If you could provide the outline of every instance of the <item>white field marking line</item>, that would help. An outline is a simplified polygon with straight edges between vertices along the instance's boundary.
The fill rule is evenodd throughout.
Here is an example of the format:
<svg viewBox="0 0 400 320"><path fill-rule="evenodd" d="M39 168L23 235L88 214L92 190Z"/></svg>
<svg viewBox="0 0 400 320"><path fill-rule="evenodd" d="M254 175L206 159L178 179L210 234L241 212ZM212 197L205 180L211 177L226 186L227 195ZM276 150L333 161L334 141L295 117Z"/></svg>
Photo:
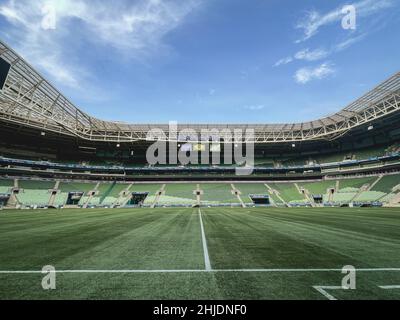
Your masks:
<svg viewBox="0 0 400 320"><path fill-rule="evenodd" d="M390 290L393 289L400 289L400 285L389 285L385 286L379 286L379 288L384 289Z"/></svg>
<svg viewBox="0 0 400 320"><path fill-rule="evenodd" d="M206 271L212 271L209 255L208 250L205 233L204 231L204 227L202 219L202 214L200 208L198 210L200 222L201 232L203 249L205 268Z"/></svg>
<svg viewBox="0 0 400 320"><path fill-rule="evenodd" d="M334 300L339 300L332 295L330 294L325 290L335 290L344 289L340 286L313 286L314 290L315 289L324 296L328 299L333 301Z"/></svg>
<svg viewBox="0 0 400 320"><path fill-rule="evenodd" d="M213 269L209 270L203 269L162 269L158 270L134 269L108 270L98 270L95 269L91 270L55 270L54 273L200 273L204 272L233 273L237 272L250 273L252 272L257 273L298 273L321 272L342 272L342 269ZM0 274L34 274L49 273L47 272L43 272L40 270L10 270L8 271L4 270L0 270ZM400 268L365 268L363 269L355 269L359 272L400 272Z"/></svg>
<svg viewBox="0 0 400 320"><path fill-rule="evenodd" d="M292 268L293 269L287 268L278 268L274 269L214 269L211 271L220 272L342 272L343 269L335 268L300 268L296 269ZM391 271L400 272L400 268L359 268L361 269L356 269L357 272L380 272Z"/></svg>

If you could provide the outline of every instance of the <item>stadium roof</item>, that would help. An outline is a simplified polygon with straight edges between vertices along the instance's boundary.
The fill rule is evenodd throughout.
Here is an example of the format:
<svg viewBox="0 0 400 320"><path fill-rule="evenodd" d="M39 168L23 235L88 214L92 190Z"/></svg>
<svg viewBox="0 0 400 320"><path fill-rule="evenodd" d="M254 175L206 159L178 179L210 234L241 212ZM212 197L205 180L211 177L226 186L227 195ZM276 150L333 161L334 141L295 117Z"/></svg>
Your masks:
<svg viewBox="0 0 400 320"><path fill-rule="evenodd" d="M100 120L89 115L78 108L63 95L20 56L0 40L0 57L11 66L3 88L0 92L0 120L4 122L12 122L46 131L50 131L72 136L91 141L100 141L121 143L148 140L147 133L152 129L162 129L166 134L166 140L177 141L177 134L173 131L169 136L169 125L151 124L128 124ZM215 129L221 131L239 129L243 130L254 129L254 138L249 138L245 141L260 143L293 142L327 139L331 140L341 136L352 129L399 111L400 107L400 71L360 98L335 114L309 122L286 124L228 124L221 125L193 124L179 124L177 130L191 129L200 134L200 130L208 130ZM228 140L233 138L226 134Z"/></svg>

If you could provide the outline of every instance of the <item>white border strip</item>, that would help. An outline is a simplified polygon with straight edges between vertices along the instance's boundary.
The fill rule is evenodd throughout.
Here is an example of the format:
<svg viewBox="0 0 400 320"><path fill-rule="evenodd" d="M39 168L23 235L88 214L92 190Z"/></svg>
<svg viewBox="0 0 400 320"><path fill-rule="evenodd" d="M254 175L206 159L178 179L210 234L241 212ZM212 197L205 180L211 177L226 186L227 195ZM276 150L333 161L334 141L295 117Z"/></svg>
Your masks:
<svg viewBox="0 0 400 320"><path fill-rule="evenodd" d="M208 250L204 228L203 224L202 215L200 208L198 209L200 224L203 249L204 258L205 268L206 271L212 271L211 264L209 256Z"/></svg>
<svg viewBox="0 0 400 320"><path fill-rule="evenodd" d="M150 270L132 269L110 270L95 270L97 269L89 270L55 270L54 273L200 273L205 272L228 273L233 273L237 272L250 273L252 272L257 273L298 273L321 272L342 272L342 269L337 269L331 268L333 269L213 269L209 270L205 269L175 269L177 270L169 269ZM44 272L40 270L0 270L0 274L34 274L49 273L46 271ZM355 270L358 272L400 272L400 268L361 268Z"/></svg>

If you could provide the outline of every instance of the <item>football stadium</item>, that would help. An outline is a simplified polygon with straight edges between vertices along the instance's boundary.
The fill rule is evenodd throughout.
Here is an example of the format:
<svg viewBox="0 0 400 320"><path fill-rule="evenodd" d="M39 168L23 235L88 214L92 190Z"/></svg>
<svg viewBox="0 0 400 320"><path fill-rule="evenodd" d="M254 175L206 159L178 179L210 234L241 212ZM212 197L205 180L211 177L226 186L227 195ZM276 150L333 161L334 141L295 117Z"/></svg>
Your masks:
<svg viewBox="0 0 400 320"><path fill-rule="evenodd" d="M243 125L238 127L255 130L252 140L231 141L227 135L216 138L215 132L231 126L193 125L176 124L175 133L166 125L160 127L166 132L163 142L175 146L181 155L206 150L209 163L149 165L146 161L146 151L154 141L147 134L154 126L106 122L90 116L75 106L6 44L0 43L1 86L0 97L1 144L0 149L0 229L0 290L2 299L400 299L400 267L399 209L400 197L400 73L395 74L340 111L328 117L305 123L270 125ZM247 163L226 164L224 160L235 150L227 148L230 143L236 149L254 143L254 167L250 174L237 174L237 169L249 167ZM54 266L58 290L40 289L43 266ZM346 290L341 287L344 266L353 266L357 272L357 290ZM195 139L195 134L210 128L214 129L207 139ZM221 164L214 165L210 159L216 154L222 158Z"/></svg>
<svg viewBox="0 0 400 320"><path fill-rule="evenodd" d="M119 20L108 20L111 8L87 10L82 1L80 8L57 6L61 27L56 30L49 19L39 27L30 21L29 6L21 7L13 1L3 2L0 10L0 300L383 300L400 300L400 74L397 64L389 58L382 68L371 65L370 79L379 79L371 87L365 76L368 72L358 67L360 56L351 56L365 84L353 84L351 74L347 83L332 82L324 86L337 98L320 104L324 107L337 101L354 101L346 105L337 105L331 114L305 122L299 110L299 121L275 122L271 114L296 100L293 96L303 90L298 106L322 99L322 86L315 85L311 95L306 83L335 75L334 65L327 62L314 69L309 66L299 68L292 79L298 91L284 88L277 70L296 63L311 64L343 51L368 36L350 24L351 34L341 43L312 51L302 44L323 28L341 20L336 10L324 16L314 12L295 28L305 34L295 44L303 50L276 63L266 100L287 95L288 101L269 110L263 105L246 105L239 111L232 109L240 123L196 121L200 111L191 112L184 101L178 112L188 119L186 123L156 121L160 109L148 107L158 94L160 102L173 84L211 82L211 78L175 72L212 53L212 45L220 49L215 57L192 69L207 72L215 69L226 77L214 82L226 83L232 95L228 105L242 93L229 86L230 67L237 51L243 53L248 36L247 23L243 22L243 32L231 37L221 31L223 22L230 25L236 16L247 12L235 1L225 17L209 15L210 30L199 23L199 16L193 16L187 28L202 35L196 41L211 40L210 47L197 46L187 30L170 35L195 6L158 1L144 1L144 6L134 6L131 18L127 9ZM171 86L158 83L147 93L149 104L124 110L122 119L107 120L85 106L71 98L73 89L86 98L101 77L117 99L135 100L117 91L125 67L131 73L148 68L131 87L138 85L135 94L156 78L170 72ZM62 82L74 84L65 66L58 62L58 54L42 55L47 45L49 52L64 53L70 61L82 60L98 71L96 76L66 92ZM126 39L136 43L129 48L127 56L153 45L162 54L147 64L122 58L112 50L124 52ZM360 0L356 5L361 20L390 7L391 1ZM241 72L240 86L261 68L257 66ZM173 51L170 42L196 57L193 61ZM195 95L203 114L212 113L200 96ZM395 41L384 40L388 47L379 51L396 52ZM247 6L256 21L260 2ZM213 38L219 31L226 44L222 50ZM162 58L166 52L180 63L168 65ZM217 90L207 83L207 99L215 98ZM256 64L255 50L240 57ZM155 118L154 123L139 121L144 113ZM100 51L107 54L104 65L96 62ZM363 47L363 56L378 54L370 48ZM97 34L101 50L91 51L97 44L91 42ZM65 34L75 38L61 47ZM302 9L297 7L286 13L291 17ZM4 28L6 22L20 28L19 33L10 27ZM281 29L272 29L280 43ZM359 87L365 88L357 99L353 98ZM113 115L111 102L104 114ZM108 73L118 59L115 74ZM163 71L151 69L152 61ZM341 36L348 31L344 22ZM247 116L258 119L247 123Z"/></svg>

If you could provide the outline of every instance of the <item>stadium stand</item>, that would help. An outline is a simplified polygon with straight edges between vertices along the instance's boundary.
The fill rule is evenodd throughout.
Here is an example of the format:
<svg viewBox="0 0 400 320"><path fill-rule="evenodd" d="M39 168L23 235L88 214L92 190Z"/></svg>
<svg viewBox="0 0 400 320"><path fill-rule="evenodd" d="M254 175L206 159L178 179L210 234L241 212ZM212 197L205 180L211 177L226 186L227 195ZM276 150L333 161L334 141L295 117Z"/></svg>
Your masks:
<svg viewBox="0 0 400 320"><path fill-rule="evenodd" d="M278 197L276 193L271 191L270 189L269 193L271 200L272 198L272 203L276 205L277 206L282 206L286 205L285 201L282 198Z"/></svg>
<svg viewBox="0 0 400 320"><path fill-rule="evenodd" d="M90 199L90 197L88 196L82 196L79 201L78 204L80 206L81 206L85 207Z"/></svg>
<svg viewBox="0 0 400 320"><path fill-rule="evenodd" d="M326 181L311 182L307 183L301 182L299 184L300 187L305 189L306 190L312 195L323 195L327 194L328 190L333 189L335 188L336 184L336 180L324 180Z"/></svg>
<svg viewBox="0 0 400 320"><path fill-rule="evenodd" d="M50 190L54 188L56 182L51 181L27 180L18 180L19 193L16 197L20 205L27 206L38 206L43 207L48 206L50 199L51 194Z"/></svg>
<svg viewBox="0 0 400 320"><path fill-rule="evenodd" d="M158 205L174 205L183 204L192 205L196 203L195 195L194 193L197 189L197 185L193 184L167 184L165 190L164 188L165 193L161 195L158 201Z"/></svg>
<svg viewBox="0 0 400 320"><path fill-rule="evenodd" d="M54 201L53 206L58 207L64 206L66 204L68 197L68 193L64 192L58 192L56 196Z"/></svg>
<svg viewBox="0 0 400 320"><path fill-rule="evenodd" d="M399 175L400 167L400 114L399 109L400 73L395 74L361 97L333 115L307 122L290 124L216 124L212 126L219 130L254 129L254 139L244 140L239 144L234 143L232 149L245 146L249 141L254 143L255 168L250 176L237 175L236 166L243 166L243 159L234 164L229 161L235 151L225 155L226 147L221 144L220 165L198 164L189 165L171 164L148 164L146 158L147 150L157 139L147 139L148 131L156 128L168 131L169 125L134 124L106 121L92 117L83 112L64 96L6 44L0 41L0 50L4 61L11 65L4 87L0 91L0 176L4 178L13 177L0 184L0 192L14 192L3 196L7 201L7 206L30 205L65 207L109 206L118 207L139 205L152 206L196 204L200 197L201 204L252 204L248 194L255 193L269 194L272 206L289 206L298 204L327 205L355 202L381 202L385 205L400 205ZM189 129L197 133L210 128L210 124L178 124L178 132ZM199 146L205 142L178 136L178 142ZM35 100L35 109L27 101L31 95ZM192 194L199 184L200 195ZM9 108L19 101L18 108ZM146 199L141 197L147 192Z"/></svg>
<svg viewBox="0 0 400 320"><path fill-rule="evenodd" d="M200 189L204 192L201 196L201 202L204 204L217 204L221 203L230 204L234 204L239 203L238 198L232 192L232 188L230 184L214 183L216 184L201 184Z"/></svg>
<svg viewBox="0 0 400 320"><path fill-rule="evenodd" d="M120 194L130 185L126 184L118 183L113 183L111 188L109 188L103 196L101 201L101 205L110 207L114 205L120 197Z"/></svg>
<svg viewBox="0 0 400 320"><path fill-rule="evenodd" d="M96 186L96 183L73 182L60 182L59 189L60 190L63 192L84 192L85 194L89 192L89 191L93 191Z"/></svg>
<svg viewBox="0 0 400 320"><path fill-rule="evenodd" d="M388 194L393 192L395 187L400 185L400 175L396 174L394 175L389 175L383 176L380 180L372 189L374 191L383 192Z"/></svg>
<svg viewBox="0 0 400 320"><path fill-rule="evenodd" d="M372 202L377 201L385 196L386 196L386 194L382 192L372 191L365 191L363 192L355 198L354 197L354 202Z"/></svg>
<svg viewBox="0 0 400 320"><path fill-rule="evenodd" d="M112 190L113 186L113 183L102 183L98 185L97 184L94 190L96 194L89 198L88 205L91 206L96 206L100 205L100 204L111 190Z"/></svg>
<svg viewBox="0 0 400 320"><path fill-rule="evenodd" d="M305 158L299 157L301 158L295 158L284 160L282 162L283 166L286 167L298 167L305 166L307 163L308 158L309 157Z"/></svg>
<svg viewBox="0 0 400 320"><path fill-rule="evenodd" d="M19 188L23 189L36 190L49 190L54 188L56 182L52 181L30 180L18 180L18 184Z"/></svg>
<svg viewBox="0 0 400 320"><path fill-rule="evenodd" d="M34 180L20 180L16 182L18 186L16 197L19 205L31 207L36 206L40 207L49 206L59 207L67 205L67 201L70 194L79 193L81 196L75 205L83 207L109 207L129 205L129 201L134 193L149 193L142 204L146 206L192 206L196 204L211 205L245 205L254 204L249 195L269 195L270 205L280 206L315 205L329 204L338 205L353 203L366 203L379 202L385 204L392 204L392 200L400 193L400 174L391 174L375 176L346 178L306 182L262 182L246 183L242 182L206 183L197 184L193 183L137 183L107 182L89 182ZM10 193L15 184L14 180L1 179L0 184L0 193Z"/></svg>
<svg viewBox="0 0 400 320"><path fill-rule="evenodd" d="M340 190L338 191L342 191L342 189L349 188L359 189L365 185L369 185L373 183L376 179L376 177L365 177L365 178L345 179L341 180L340 183ZM358 190L353 190L356 191Z"/></svg>
<svg viewBox="0 0 400 320"><path fill-rule="evenodd" d="M74 192L82 192L83 194L79 201L78 205L83 206L88 205L88 201L91 199L91 195L89 196L89 192L94 190L96 186L96 183L74 182L66 182L64 181L59 183L58 192L55 198L55 205L59 206L65 204L65 201L68 197L69 193Z"/></svg>
<svg viewBox="0 0 400 320"><path fill-rule="evenodd" d="M355 197L358 193L359 192L347 192L343 191L343 192L340 191L335 193L334 192L332 202L334 203L343 204L347 204L351 202Z"/></svg>
<svg viewBox="0 0 400 320"><path fill-rule="evenodd" d="M354 151L354 159L361 160L378 157L381 157L385 155L386 147L373 147L375 148L370 148Z"/></svg>
<svg viewBox="0 0 400 320"><path fill-rule="evenodd" d="M293 183L271 183L273 184L268 184L272 189L276 190L281 198L287 203L302 203L306 200L303 194L302 195Z"/></svg>
<svg viewBox="0 0 400 320"><path fill-rule="evenodd" d="M394 193L391 193L387 194L378 200L381 202L385 204L390 204L392 200L396 197L396 194Z"/></svg>
<svg viewBox="0 0 400 320"><path fill-rule="evenodd" d="M9 193L12 188L14 184L13 180L10 180L0 179L0 193Z"/></svg>
<svg viewBox="0 0 400 320"><path fill-rule="evenodd" d="M256 166L269 167L273 168L275 166L275 162L274 159L268 158L258 158L254 159L254 165Z"/></svg>
<svg viewBox="0 0 400 320"><path fill-rule="evenodd" d="M17 196L19 203L25 206L40 206L44 207L49 205L48 204L50 199L50 194L48 191L44 190L34 190L24 189L24 190L20 192Z"/></svg>
<svg viewBox="0 0 400 320"><path fill-rule="evenodd" d="M264 184L258 183L251 183L253 184L245 183L235 183L235 187L241 194L240 193L241 198L244 203L253 203L249 195L270 195L267 188Z"/></svg>
<svg viewBox="0 0 400 320"><path fill-rule="evenodd" d="M161 184L132 184L134 185L130 188L130 192L148 192L148 196L146 198L144 202L145 205L152 205L158 198L159 197L155 194L159 191L162 190L163 185Z"/></svg>
<svg viewBox="0 0 400 320"><path fill-rule="evenodd" d="M315 157L315 159L319 164L334 163L345 161L347 158L347 160L352 159L352 157L351 153L347 152L343 152L339 153L336 153L319 156Z"/></svg>

